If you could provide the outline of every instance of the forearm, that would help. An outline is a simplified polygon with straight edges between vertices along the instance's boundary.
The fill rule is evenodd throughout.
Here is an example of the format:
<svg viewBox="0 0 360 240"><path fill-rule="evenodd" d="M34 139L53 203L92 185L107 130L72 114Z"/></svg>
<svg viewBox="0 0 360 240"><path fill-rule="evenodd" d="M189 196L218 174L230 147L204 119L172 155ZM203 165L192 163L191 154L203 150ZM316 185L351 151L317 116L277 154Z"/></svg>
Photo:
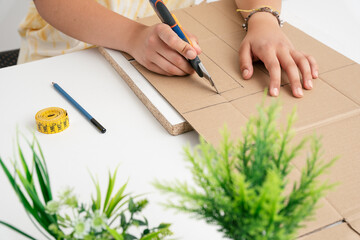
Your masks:
<svg viewBox="0 0 360 240"><path fill-rule="evenodd" d="M134 36L137 29L144 27L144 26L120 15L106 8L92 0L34 0L34 2L40 15L50 24L59 30L68 35L77 39L91 44L103 46L128 52L130 46L131 40Z"/></svg>

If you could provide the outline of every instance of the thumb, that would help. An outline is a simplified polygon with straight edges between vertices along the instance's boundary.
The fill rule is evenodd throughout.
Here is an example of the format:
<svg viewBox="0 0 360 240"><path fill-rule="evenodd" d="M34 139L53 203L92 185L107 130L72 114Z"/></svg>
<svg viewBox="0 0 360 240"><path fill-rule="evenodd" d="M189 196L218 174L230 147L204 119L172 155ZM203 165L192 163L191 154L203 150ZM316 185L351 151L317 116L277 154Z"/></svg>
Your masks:
<svg viewBox="0 0 360 240"><path fill-rule="evenodd" d="M253 69L251 52L251 48L249 43L245 43L243 42L240 47L239 52L239 60L241 73L243 78L246 79L246 80L251 78L253 74Z"/></svg>

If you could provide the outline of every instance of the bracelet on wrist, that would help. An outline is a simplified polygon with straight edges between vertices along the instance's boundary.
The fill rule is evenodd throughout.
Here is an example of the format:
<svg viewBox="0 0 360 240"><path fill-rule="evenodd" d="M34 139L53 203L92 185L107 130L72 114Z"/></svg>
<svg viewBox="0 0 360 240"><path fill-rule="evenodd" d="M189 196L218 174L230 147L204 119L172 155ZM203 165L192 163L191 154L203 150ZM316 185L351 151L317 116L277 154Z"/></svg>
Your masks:
<svg viewBox="0 0 360 240"><path fill-rule="evenodd" d="M254 9L247 10L241 9L237 9L238 12L249 12L249 14L245 19L244 18L245 22L242 26L246 32L248 29L248 22L251 17L252 16L256 13L261 12L266 12L271 14L276 18L278 22L280 27L284 26L283 25L283 20L280 19L280 12L270 6L261 6L261 7Z"/></svg>

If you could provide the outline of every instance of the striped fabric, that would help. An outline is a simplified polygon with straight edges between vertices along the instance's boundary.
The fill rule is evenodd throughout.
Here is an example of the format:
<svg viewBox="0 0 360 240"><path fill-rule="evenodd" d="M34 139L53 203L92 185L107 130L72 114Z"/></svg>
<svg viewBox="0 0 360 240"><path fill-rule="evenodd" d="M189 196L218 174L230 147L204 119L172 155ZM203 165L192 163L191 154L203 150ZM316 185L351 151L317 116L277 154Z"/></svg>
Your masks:
<svg viewBox="0 0 360 240"><path fill-rule="evenodd" d="M33 1L31 1L28 13L26 17L19 26L19 33L22 39L18 61L18 64L67 53L89 48L93 46L70 37L55 29L41 18L37 11ZM95 0L107 8L131 19L153 15L154 11L151 6L148 0ZM187 7L193 4L197 0L163 0L170 10L180 8Z"/></svg>

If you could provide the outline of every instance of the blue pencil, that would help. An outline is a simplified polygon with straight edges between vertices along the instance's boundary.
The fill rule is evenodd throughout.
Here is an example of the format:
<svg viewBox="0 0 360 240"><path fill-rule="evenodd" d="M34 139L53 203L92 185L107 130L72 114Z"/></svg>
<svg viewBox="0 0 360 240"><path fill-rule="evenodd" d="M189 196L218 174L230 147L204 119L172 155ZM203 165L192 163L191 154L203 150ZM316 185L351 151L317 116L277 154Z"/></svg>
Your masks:
<svg viewBox="0 0 360 240"><path fill-rule="evenodd" d="M77 109L101 131L101 133L105 133L106 131L106 129L98 122L82 107L67 93L56 83L52 82L53 85L56 90L63 96Z"/></svg>

